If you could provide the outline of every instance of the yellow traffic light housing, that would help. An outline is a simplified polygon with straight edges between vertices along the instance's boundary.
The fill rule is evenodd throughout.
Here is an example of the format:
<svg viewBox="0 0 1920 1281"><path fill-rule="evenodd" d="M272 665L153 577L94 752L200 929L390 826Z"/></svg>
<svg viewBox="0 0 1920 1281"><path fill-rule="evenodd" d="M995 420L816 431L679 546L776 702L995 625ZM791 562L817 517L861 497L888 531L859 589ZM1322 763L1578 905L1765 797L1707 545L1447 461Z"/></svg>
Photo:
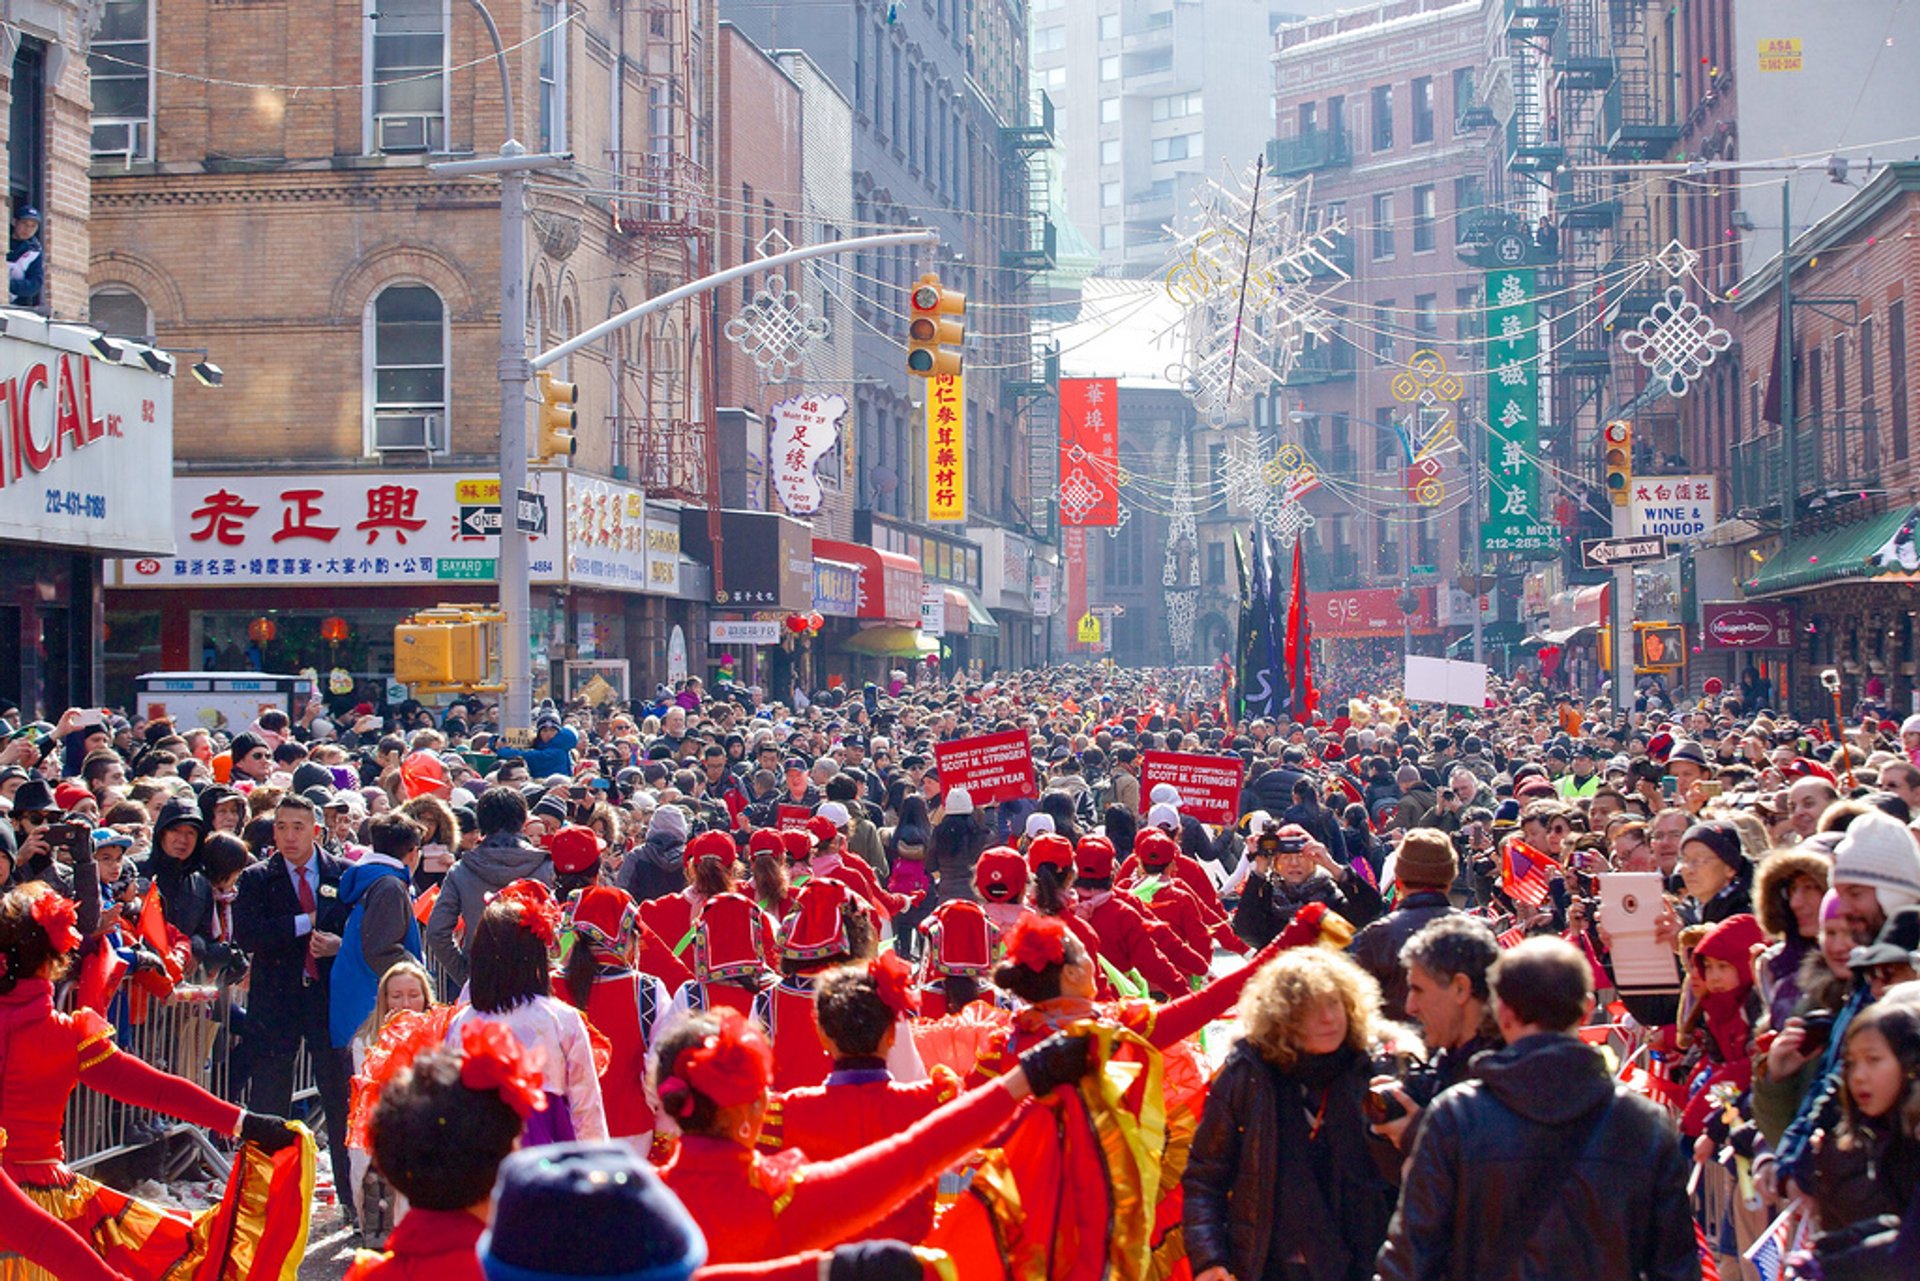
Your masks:
<svg viewBox="0 0 1920 1281"><path fill-rule="evenodd" d="M577 412L574 408L578 398L577 385L558 380L545 370L537 375L541 401L537 423L537 442L534 454L540 461L550 462L556 459L571 459L577 448L576 436Z"/></svg>
<svg viewBox="0 0 1920 1281"><path fill-rule="evenodd" d="M505 616L487 607L447 605L420 611L394 627L395 679L410 686L417 693L496 691L504 689L504 681L493 675L499 664L499 630Z"/></svg>
<svg viewBox="0 0 1920 1281"><path fill-rule="evenodd" d="M1624 506L1628 504L1632 486L1632 425L1626 420L1612 420L1606 423L1603 434L1605 481L1611 503L1616 506Z"/></svg>
<svg viewBox="0 0 1920 1281"><path fill-rule="evenodd" d="M1684 665L1686 652L1686 633L1682 623L1635 623L1636 672L1672 671Z"/></svg>
<svg viewBox="0 0 1920 1281"><path fill-rule="evenodd" d="M910 292L910 313L907 367L909 373L925 378L960 375L963 355L959 349L964 340L965 295L942 288L938 275L928 272Z"/></svg>

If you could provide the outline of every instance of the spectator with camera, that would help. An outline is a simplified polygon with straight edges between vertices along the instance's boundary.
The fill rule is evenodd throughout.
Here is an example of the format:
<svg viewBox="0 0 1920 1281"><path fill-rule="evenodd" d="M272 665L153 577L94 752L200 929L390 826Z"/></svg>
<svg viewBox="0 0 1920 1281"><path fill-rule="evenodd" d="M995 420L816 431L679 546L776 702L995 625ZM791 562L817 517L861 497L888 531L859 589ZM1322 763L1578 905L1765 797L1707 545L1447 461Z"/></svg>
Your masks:
<svg viewBox="0 0 1920 1281"><path fill-rule="evenodd" d="M1406 1013L1419 1027L1429 1056L1400 1079L1376 1077L1373 1092L1380 1098L1375 1130L1404 1153L1412 1151L1423 1111L1441 1092L1470 1078L1470 1064L1477 1055L1500 1048L1501 1042L1491 1006L1488 975L1501 953L1492 931L1479 919L1460 914L1438 917L1413 935L1401 949L1401 963L1407 977Z"/></svg>
<svg viewBox="0 0 1920 1281"><path fill-rule="evenodd" d="M1265 811L1256 811L1248 818L1248 873L1233 920L1234 933L1253 948L1263 947L1284 929L1300 906L1320 902L1358 928L1378 916L1383 906L1377 889L1349 866L1334 859L1327 847L1297 824L1281 824Z"/></svg>

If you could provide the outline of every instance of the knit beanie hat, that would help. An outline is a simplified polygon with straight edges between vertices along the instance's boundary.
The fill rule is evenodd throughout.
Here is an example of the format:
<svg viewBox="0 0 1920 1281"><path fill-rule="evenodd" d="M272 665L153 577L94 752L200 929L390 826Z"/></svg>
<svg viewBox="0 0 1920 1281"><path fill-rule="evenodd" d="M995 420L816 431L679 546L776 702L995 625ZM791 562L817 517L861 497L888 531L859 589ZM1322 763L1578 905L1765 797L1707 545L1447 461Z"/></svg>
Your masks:
<svg viewBox="0 0 1920 1281"><path fill-rule="evenodd" d="M1872 886L1883 912L1890 915L1899 907L1920 902L1920 847L1906 826L1880 810L1869 810L1851 821L1835 851L1832 883Z"/></svg>
<svg viewBox="0 0 1920 1281"><path fill-rule="evenodd" d="M686 1281L707 1258L707 1245L699 1227L650 1166L622 1144L604 1142L547 1145L515 1152L502 1163L495 1191L491 1226L477 1247L482 1271L490 1281L547 1281L562 1278L599 1278L603 1281Z"/></svg>
<svg viewBox="0 0 1920 1281"><path fill-rule="evenodd" d="M1452 841L1446 833L1434 828L1415 828L1408 832L1397 852L1395 878L1409 887L1446 889L1452 885L1457 875L1457 861Z"/></svg>
<svg viewBox="0 0 1920 1281"><path fill-rule="evenodd" d="M1696 842L1706 847L1738 876L1752 872L1751 864L1745 853L1738 830L1731 822L1717 821L1696 822L1683 834L1682 845Z"/></svg>

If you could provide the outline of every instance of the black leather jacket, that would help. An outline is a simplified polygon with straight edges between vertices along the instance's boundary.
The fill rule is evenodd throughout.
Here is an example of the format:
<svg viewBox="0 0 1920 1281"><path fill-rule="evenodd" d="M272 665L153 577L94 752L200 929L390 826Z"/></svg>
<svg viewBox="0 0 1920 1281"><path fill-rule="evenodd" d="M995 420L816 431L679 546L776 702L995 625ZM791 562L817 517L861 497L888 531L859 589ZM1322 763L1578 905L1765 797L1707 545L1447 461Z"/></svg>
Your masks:
<svg viewBox="0 0 1920 1281"><path fill-rule="evenodd" d="M1615 1082L1598 1052L1568 1035L1538 1035L1475 1060L1477 1078L1448 1090L1427 1110L1387 1243L1378 1260L1378 1281L1697 1281L1700 1271L1686 1189L1689 1166L1670 1122L1657 1106ZM1509 1244L1507 1261L1496 1257L1503 1223L1531 1229L1523 1243ZM1570 1136L1585 1138L1575 1154Z"/></svg>
<svg viewBox="0 0 1920 1281"><path fill-rule="evenodd" d="M1421 890L1406 896L1389 912L1364 927L1355 938L1350 948L1355 960L1379 982L1382 990L1382 1010L1389 1019L1406 1021L1407 978L1399 959L1402 946L1421 928L1433 920L1455 912L1447 895L1439 891Z"/></svg>

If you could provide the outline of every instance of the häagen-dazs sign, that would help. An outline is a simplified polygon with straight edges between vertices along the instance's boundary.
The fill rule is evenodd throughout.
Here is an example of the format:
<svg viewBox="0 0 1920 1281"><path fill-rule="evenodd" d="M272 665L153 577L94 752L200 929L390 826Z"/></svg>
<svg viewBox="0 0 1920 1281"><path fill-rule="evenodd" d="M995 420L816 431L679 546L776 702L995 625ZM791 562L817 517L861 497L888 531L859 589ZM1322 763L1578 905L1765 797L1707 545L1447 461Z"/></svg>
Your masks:
<svg viewBox="0 0 1920 1281"><path fill-rule="evenodd" d="M1793 645L1794 611L1791 605L1763 602L1736 602L1732 603L1708 603L1703 606L1704 648L1711 650L1791 649Z"/></svg>

